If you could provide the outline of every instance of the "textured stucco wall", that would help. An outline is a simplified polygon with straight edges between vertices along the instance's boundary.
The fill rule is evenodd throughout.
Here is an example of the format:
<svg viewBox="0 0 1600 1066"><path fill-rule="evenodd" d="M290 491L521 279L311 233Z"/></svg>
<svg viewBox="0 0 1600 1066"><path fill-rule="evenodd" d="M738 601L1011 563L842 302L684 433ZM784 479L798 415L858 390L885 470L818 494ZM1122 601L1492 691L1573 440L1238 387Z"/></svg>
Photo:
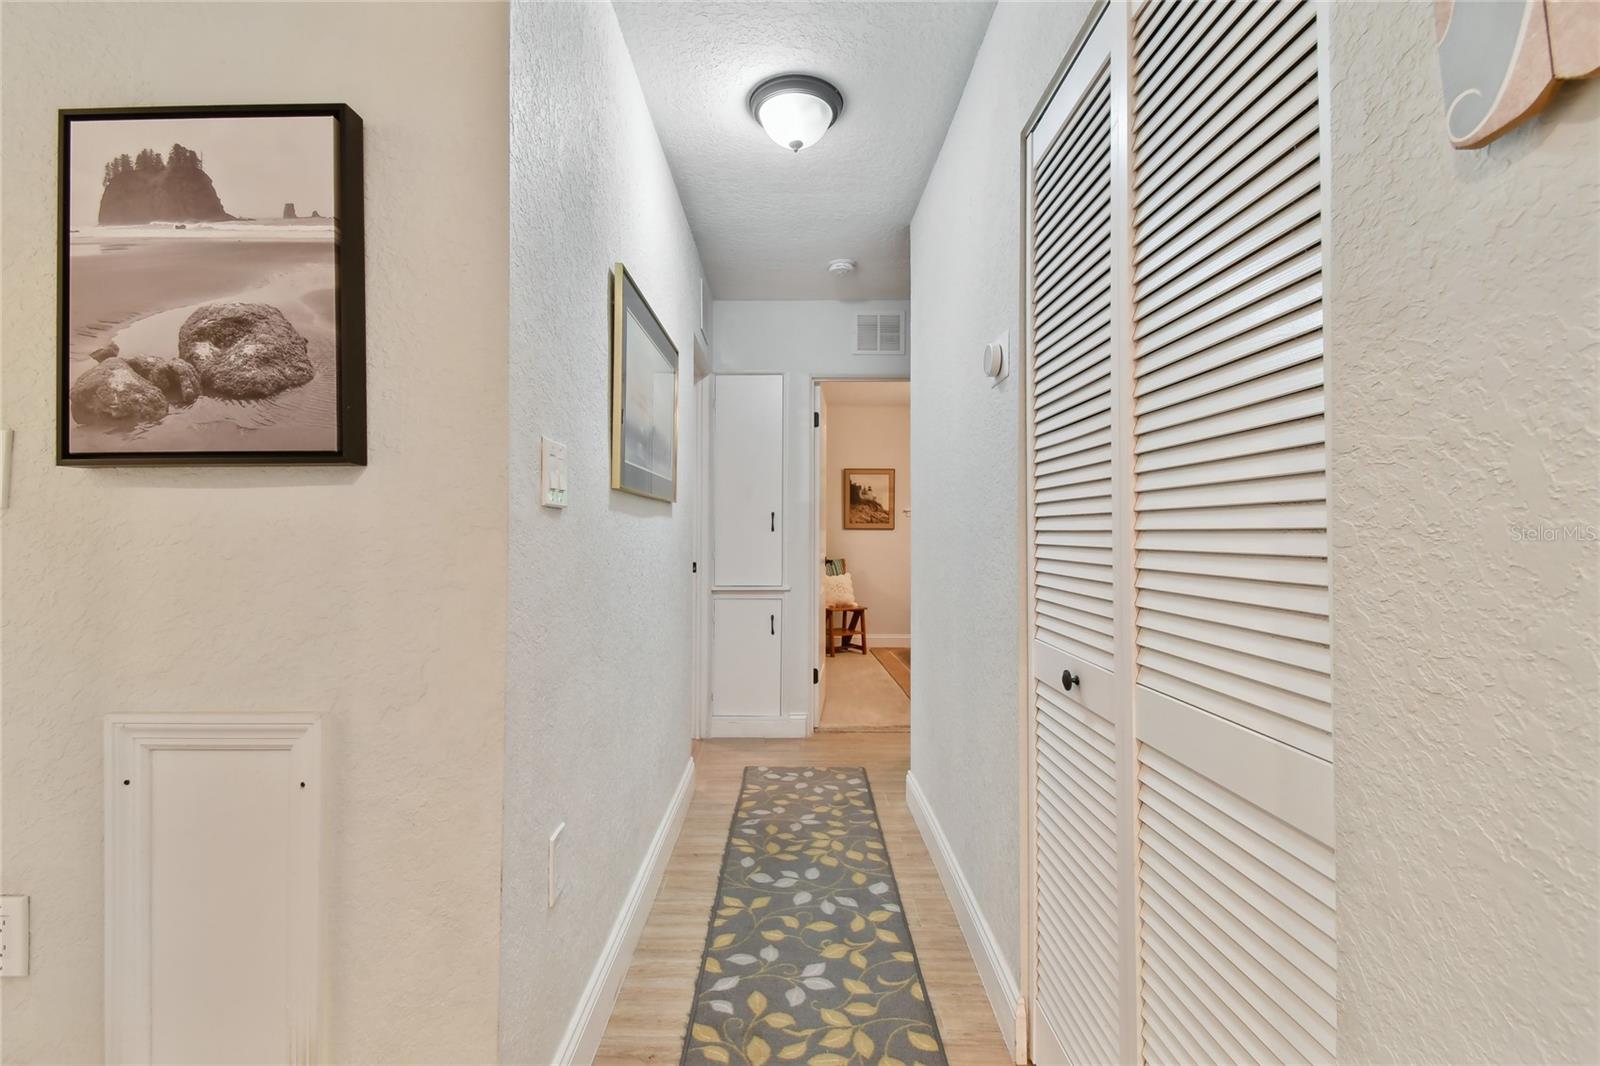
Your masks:
<svg viewBox="0 0 1600 1066"><path fill-rule="evenodd" d="M1596 1062L1597 941L1597 635L1600 631L1600 342L1600 83L1566 84L1543 116L1481 151L1454 151L1446 142L1430 4L1332 5L1333 211L1328 332L1333 461L1335 760L1338 831L1340 1059L1351 1062Z"/></svg>
<svg viewBox="0 0 1600 1066"><path fill-rule="evenodd" d="M999 3L912 224L912 480L918 504L912 547L913 603L912 768L1016 976L1020 958L1018 801L1019 479L1021 371L992 388L979 367L983 346L1009 329L1014 347L1019 339L1020 132L1091 7L1086 3L1035 4Z"/></svg>
<svg viewBox="0 0 1600 1066"><path fill-rule="evenodd" d="M7 1062L102 1062L101 717L109 712L290 710L322 713L327 746L326 1059L339 1062L489 1061L495 1056L506 558L506 9L501 5L6 4L3 8L3 420L17 431L12 507L4 514L4 892L32 895L32 975L2 982ZM366 120L367 316L371 466L350 468L57 469L52 463L57 107L347 100Z"/></svg>
<svg viewBox="0 0 1600 1066"><path fill-rule="evenodd" d="M624 261L680 351L680 427L693 427L693 333L698 321L701 270L696 248L610 4L516 4L511 17L511 503L501 1049L506 1062L549 1063L689 756L692 514L695 458L693 432L680 432L679 495L675 505L610 491L609 279L613 262ZM540 434L567 444L570 499L565 511L542 509L537 500ZM546 909L547 839L564 822L557 876L564 894L554 909Z"/></svg>

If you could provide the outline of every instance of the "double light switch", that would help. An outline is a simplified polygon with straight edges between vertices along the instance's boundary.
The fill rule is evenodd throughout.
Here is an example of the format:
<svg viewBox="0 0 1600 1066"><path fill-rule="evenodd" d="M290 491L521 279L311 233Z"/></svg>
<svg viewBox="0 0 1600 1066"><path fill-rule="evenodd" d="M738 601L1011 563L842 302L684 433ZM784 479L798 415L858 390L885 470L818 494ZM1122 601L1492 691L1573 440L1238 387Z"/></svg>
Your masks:
<svg viewBox="0 0 1600 1066"><path fill-rule="evenodd" d="M567 506L567 496L566 445L541 437L541 504L546 507L563 508Z"/></svg>

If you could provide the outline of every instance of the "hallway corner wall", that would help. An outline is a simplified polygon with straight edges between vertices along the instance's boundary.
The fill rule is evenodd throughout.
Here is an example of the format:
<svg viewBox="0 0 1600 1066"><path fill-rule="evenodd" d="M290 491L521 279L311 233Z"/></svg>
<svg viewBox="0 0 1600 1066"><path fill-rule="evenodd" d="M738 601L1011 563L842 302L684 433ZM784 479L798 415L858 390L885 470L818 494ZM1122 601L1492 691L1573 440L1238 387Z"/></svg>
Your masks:
<svg viewBox="0 0 1600 1066"><path fill-rule="evenodd" d="M997 943L972 946L975 958L998 951L1014 989L1021 981L1019 790L1020 759L1021 551L1019 485L1022 367L993 389L979 366L983 346L1009 330L1013 352L1020 342L1021 130L1092 7L1091 3L998 4L912 223L912 338L917 363L912 381L912 478L919 511L912 546L912 772ZM1002 1029L1012 1031L1013 1019L1001 1017Z"/></svg>
<svg viewBox="0 0 1600 1066"><path fill-rule="evenodd" d="M1594 992L1600 964L1599 657L1600 653L1600 303L1600 82L1562 82L1543 113L1483 149L1456 151L1447 141L1430 4L1331 5L1332 220L1327 285L1332 528L1340 1058L1351 1062L1600 1060Z"/></svg>
<svg viewBox="0 0 1600 1066"><path fill-rule="evenodd" d="M611 5L517 3L511 15L511 199L510 550L500 1055L503 1061L532 1063L581 1058L610 1004L606 990L619 915L637 903L632 885L651 852L690 759L692 519L697 466L693 377L695 329L701 324L699 255ZM624 262L679 351L679 432L677 502L670 504L610 490L610 275L616 261ZM563 511L541 508L538 497L541 434L567 446L569 504ZM556 879L560 897L552 909L546 901L548 839L562 823Z"/></svg>
<svg viewBox="0 0 1600 1066"><path fill-rule="evenodd" d="M3 144L3 424L15 429L15 474L4 522L3 734L4 892L31 895L31 974L2 982L5 1063L104 1062L103 716L121 712L308 712L320 715L324 741L323 1026L318 1058L331 1062L486 1062L496 1055L506 567L507 10L504 4L62 4L3 4ZM366 363L371 464L362 468L313 466L64 468L54 466L58 108L346 101L365 119Z"/></svg>

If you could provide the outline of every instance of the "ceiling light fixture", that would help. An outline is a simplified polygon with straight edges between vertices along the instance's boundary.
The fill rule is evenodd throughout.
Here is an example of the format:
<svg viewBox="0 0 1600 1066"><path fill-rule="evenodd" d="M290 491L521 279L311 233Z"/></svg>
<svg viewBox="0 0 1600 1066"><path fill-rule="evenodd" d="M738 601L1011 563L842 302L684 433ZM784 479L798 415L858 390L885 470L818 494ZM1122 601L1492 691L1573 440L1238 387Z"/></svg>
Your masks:
<svg viewBox="0 0 1600 1066"><path fill-rule="evenodd" d="M843 108L842 94L833 85L818 77L801 74L785 74L766 80L755 87L748 100L748 109L775 143L796 153L816 143L838 118Z"/></svg>

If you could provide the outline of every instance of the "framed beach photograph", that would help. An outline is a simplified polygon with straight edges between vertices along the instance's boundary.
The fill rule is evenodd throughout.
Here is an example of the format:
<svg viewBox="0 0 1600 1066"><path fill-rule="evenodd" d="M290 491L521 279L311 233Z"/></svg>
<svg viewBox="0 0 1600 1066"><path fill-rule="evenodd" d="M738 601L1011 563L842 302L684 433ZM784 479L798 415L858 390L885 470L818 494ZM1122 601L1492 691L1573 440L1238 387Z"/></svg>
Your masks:
<svg viewBox="0 0 1600 1066"><path fill-rule="evenodd" d="M58 395L58 465L366 463L366 433L361 118L345 104L67 110L60 112Z"/></svg>
<svg viewBox="0 0 1600 1066"><path fill-rule="evenodd" d="M612 352L612 488L671 503L675 500L678 421L678 353L666 331L622 263L614 265L611 288Z"/></svg>
<svg viewBox="0 0 1600 1066"><path fill-rule="evenodd" d="M847 529L891 530L895 528L894 502L895 498L895 469L874 469L852 468L843 470L843 488L845 503L842 526Z"/></svg>

